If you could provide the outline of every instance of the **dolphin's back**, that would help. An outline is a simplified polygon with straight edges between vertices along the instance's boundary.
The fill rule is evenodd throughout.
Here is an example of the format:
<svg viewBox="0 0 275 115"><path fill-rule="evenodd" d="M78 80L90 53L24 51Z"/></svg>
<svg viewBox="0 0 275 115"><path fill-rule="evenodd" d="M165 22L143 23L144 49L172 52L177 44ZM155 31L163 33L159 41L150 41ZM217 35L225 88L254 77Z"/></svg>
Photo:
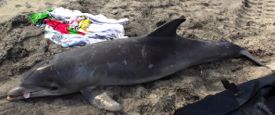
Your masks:
<svg viewBox="0 0 275 115"><path fill-rule="evenodd" d="M151 81L160 78L172 72L162 71L170 67L174 66L175 62L173 60L173 63L169 62L173 57L174 52L171 48L167 49L164 47L149 45L140 42L140 38L128 38L130 39L117 40L108 42L104 42L81 48L72 51L59 54L57 61L58 65L62 65L67 68L70 67L76 67L86 69L84 73L79 73L96 81L96 85L122 85L142 83L147 81ZM165 68L163 65L169 66Z"/></svg>

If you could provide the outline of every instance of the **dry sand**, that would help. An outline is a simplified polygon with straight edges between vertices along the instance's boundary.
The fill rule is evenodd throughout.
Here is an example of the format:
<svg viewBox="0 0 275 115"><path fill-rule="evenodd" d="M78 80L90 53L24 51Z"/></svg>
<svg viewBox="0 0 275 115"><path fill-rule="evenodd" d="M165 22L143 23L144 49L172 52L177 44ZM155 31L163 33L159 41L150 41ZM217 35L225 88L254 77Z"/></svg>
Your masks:
<svg viewBox="0 0 275 115"><path fill-rule="evenodd" d="M130 22L125 29L128 36L137 36L145 34L151 31L161 24L171 19L179 17L183 15L187 17L187 21L178 29L178 35L192 39L219 40L227 40L246 48L261 61L275 69L275 45L274 18L275 12L273 7L275 4L275 0L249 0L249 2L243 2L240 0L152 0L149 2L146 0L134 0L130 1L120 0L105 0L97 1L79 0L63 1L29 0L0 0L0 59L0 95L4 94L12 87L16 86L19 82L21 74L29 69L38 62L52 55L69 49L62 48L54 44L48 45L46 40L43 36L43 28L39 28L30 24L26 17L29 12L43 11L50 7L55 7L62 6L66 8L75 9L94 14L100 13L112 18L129 18ZM13 115L17 114L24 115L103 115L167 115L171 114L178 108L197 101L210 94L214 94L223 90L220 79L225 78L236 83L240 83L269 74L271 71L263 67L259 67L244 59L229 59L192 67L181 71L170 76L170 77L153 82L140 85L125 87L108 87L103 89L110 91L115 91L113 97L124 106L123 111L114 113L98 109L90 105L84 101L80 94L74 94L66 96L41 98L15 102L8 102L4 99L0 100L0 115Z"/></svg>
<svg viewBox="0 0 275 115"><path fill-rule="evenodd" d="M0 15L1 19L0 22L3 22L9 20L19 14L24 14L32 12L38 12L45 11L45 9L54 7L65 3L63 0L0 0L0 11L1 11Z"/></svg>

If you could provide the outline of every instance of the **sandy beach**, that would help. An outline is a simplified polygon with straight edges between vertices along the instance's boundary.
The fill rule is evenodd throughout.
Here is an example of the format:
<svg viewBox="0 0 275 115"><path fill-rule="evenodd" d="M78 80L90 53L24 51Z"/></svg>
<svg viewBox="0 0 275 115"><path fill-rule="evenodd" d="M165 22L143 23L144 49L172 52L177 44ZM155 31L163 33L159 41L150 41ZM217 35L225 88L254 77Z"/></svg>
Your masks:
<svg viewBox="0 0 275 115"><path fill-rule="evenodd" d="M271 68L275 69L275 7L275 0L266 0L245 2L241 0L153 0L149 1L143 0L134 0L130 1L120 0L103 0L99 1L79 0L72 0L68 1L58 0L0 0L0 73L0 96L6 94L8 90L18 85L21 79L21 75L32 67L38 62L55 54L73 49L74 48L64 48L53 43L48 44L48 40L44 38L43 28L37 27L31 24L27 17L31 12L40 12L45 11L50 8L62 7L93 14L102 14L110 18L129 18L129 23L125 28L126 35L130 37L140 36L149 33L159 26L159 25L184 15L187 19L176 32L181 36L191 39L195 39L219 41L229 41L247 49L257 58L262 62ZM188 68L180 71L163 79L152 82L139 85L106 87L102 89L108 92L115 92L112 97L123 105L123 110L119 112L111 112L99 109L91 105L78 93L65 96L38 98L13 102L9 102L3 98L0 101L0 115L107 115L171 115L178 108L202 99L208 95L217 93L224 90L220 80L225 78L237 84L261 77L272 72L268 68L256 66L246 59L240 58L233 58L204 64Z"/></svg>

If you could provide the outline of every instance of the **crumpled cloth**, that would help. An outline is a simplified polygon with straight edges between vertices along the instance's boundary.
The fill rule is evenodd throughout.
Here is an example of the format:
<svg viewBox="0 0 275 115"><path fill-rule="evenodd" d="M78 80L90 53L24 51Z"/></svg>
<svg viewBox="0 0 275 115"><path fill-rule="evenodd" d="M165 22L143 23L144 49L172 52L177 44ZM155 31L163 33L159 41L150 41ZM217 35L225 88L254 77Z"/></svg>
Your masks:
<svg viewBox="0 0 275 115"><path fill-rule="evenodd" d="M45 27L45 38L47 38L53 42L62 46L63 47L84 46L83 45L96 43L105 41L115 39L119 39L128 38L125 36L120 34L107 31L92 32L84 35L85 36L78 34L62 34L61 32L54 30L51 26L47 25Z"/></svg>
<svg viewBox="0 0 275 115"><path fill-rule="evenodd" d="M69 24L65 24L58 21L59 20L51 19L45 19L44 21L45 23L53 28L55 29L53 30L57 30L63 34L69 34L70 33L68 29L69 28Z"/></svg>
<svg viewBox="0 0 275 115"><path fill-rule="evenodd" d="M110 19L100 14L101 15L94 15L86 13L83 13L77 10L71 10L60 7L53 10L53 11L49 12L49 16L50 16L60 21L68 23L68 25L64 24L58 25L61 27L62 25L62 28L52 28L54 27L58 27L54 24L58 22L51 22L52 25L46 25L45 28L45 38L49 39L55 43L60 45L63 47L81 46L82 45L91 44L108 40L114 39L127 38L125 35L123 24L127 24L129 20L127 18L123 18L118 20L114 19ZM72 27L74 22L81 16L84 16L88 18L91 22L84 33L85 34L72 34L67 30L63 28L70 28Z"/></svg>
<svg viewBox="0 0 275 115"><path fill-rule="evenodd" d="M129 20L128 18L124 18L116 20L117 19L110 19L105 16L101 14L97 15L93 15L88 13L82 13L82 12L78 10L74 10L66 9L62 7L58 7L60 8L57 8L53 10L48 14L53 17L54 17L54 18L59 20L66 21L70 22L70 23L75 20L79 17L81 16L85 16L91 20L93 24L94 23L103 23L107 24L105 23L114 24L127 24Z"/></svg>
<svg viewBox="0 0 275 115"><path fill-rule="evenodd" d="M77 30L73 30L69 28L71 26L68 24L66 24L54 19L44 19L44 22L48 25L52 27L53 29L58 31L62 33L63 34L78 34L85 35L85 33L76 31Z"/></svg>

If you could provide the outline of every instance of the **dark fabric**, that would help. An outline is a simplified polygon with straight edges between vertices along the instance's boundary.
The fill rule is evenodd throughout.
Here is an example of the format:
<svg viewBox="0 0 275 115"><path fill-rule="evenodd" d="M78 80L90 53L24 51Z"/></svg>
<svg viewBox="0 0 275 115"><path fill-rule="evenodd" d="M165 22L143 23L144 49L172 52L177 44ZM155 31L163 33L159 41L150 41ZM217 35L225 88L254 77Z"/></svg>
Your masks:
<svg viewBox="0 0 275 115"><path fill-rule="evenodd" d="M275 74L273 74L264 77L241 84L236 87L234 85L230 84L232 86L228 87L229 82L223 82L227 88L226 90L215 95L209 96L200 101L194 103L181 108L175 111L174 115L274 115L275 113Z"/></svg>

